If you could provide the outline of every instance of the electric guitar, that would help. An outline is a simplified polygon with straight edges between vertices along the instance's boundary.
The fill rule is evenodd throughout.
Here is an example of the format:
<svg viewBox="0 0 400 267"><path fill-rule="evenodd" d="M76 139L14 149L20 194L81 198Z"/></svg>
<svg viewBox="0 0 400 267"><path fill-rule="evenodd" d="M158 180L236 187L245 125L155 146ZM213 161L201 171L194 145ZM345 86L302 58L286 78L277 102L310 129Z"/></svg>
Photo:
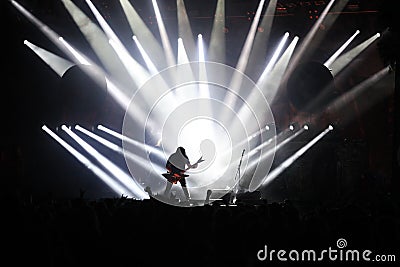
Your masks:
<svg viewBox="0 0 400 267"><path fill-rule="evenodd" d="M168 181L174 184L176 184L180 179L190 176L184 173L187 171L193 168L197 168L198 164L204 161L201 156L194 164L192 164L186 168L183 172L179 173L174 173L169 170L165 173L162 174Z"/></svg>

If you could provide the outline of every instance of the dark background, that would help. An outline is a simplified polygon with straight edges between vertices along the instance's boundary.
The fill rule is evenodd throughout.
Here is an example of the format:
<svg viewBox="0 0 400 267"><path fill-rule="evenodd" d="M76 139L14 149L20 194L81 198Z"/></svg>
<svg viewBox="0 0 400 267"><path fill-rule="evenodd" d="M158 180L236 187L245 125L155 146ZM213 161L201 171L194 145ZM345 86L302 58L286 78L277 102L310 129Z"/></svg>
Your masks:
<svg viewBox="0 0 400 267"><path fill-rule="evenodd" d="M62 79L23 43L25 39L60 56L67 58L53 43L8 2L4 1L2 5L5 33L5 61L2 106L2 165L14 178L3 180L4 188L18 188L35 193L51 192L67 196L76 196L80 188L84 188L94 197L101 197L106 190L90 172L41 130L44 123L54 130L63 123L86 122L88 127L101 123L118 131L121 127L124 112L107 96L89 93L81 94L67 88L80 81ZM387 191L392 184L396 150L394 146L396 121L394 94L374 104L365 112L360 112L356 109L364 103L355 101L349 104L349 110L355 118L345 125L340 125L340 117L325 118L326 123L337 123L336 134L329 141L335 150L332 155L318 145L308 153L301 162L309 162L316 158L318 153L327 154L328 159L334 166L338 161L344 166L351 166L352 170L344 170L355 176L347 179L356 179L366 175L379 176L378 181ZM343 94L355 85L364 80L394 60L396 53L396 28L387 3L380 1L350 1L331 28L326 30L322 25L319 31L327 31L320 45L310 53L310 59L322 64L357 28L362 31L356 40L364 40L376 33L391 32L362 53L336 85L337 95ZM278 6L265 55L269 55L285 30L303 39L316 20L314 14L319 14L327 3L307 5L301 2L278 1ZM21 1L20 3L39 19L99 64L98 59L61 3L56 1ZM235 66L258 1L227 1L226 7L227 49L226 56L228 65ZM186 5L194 34L202 33L207 43L210 35L216 1L188 1ZM123 42L130 44L131 31L118 2L94 1L96 6L104 15ZM283 86L279 98L271 105L279 132L290 124L292 119L303 111L293 106L291 100L296 98L295 92L286 93ZM171 40L177 37L175 1L160 1L160 5ZM134 5L157 38L160 38L150 1L135 1ZM76 1L77 5L90 17L91 13L84 1ZM277 157L276 164L289 155L291 151L283 151ZM394 74L392 80L384 80L380 86L392 86L394 91ZM132 45L127 45L135 58L142 59ZM261 71L263 62L249 74L250 77ZM311 170L303 166L304 176L310 175ZM324 122L314 127L319 132ZM347 50L358 44L355 40ZM295 142L288 150L297 148ZM314 92L310 91L310 100ZM358 156L349 156L354 152ZM119 158L114 160L121 163Z"/></svg>
<svg viewBox="0 0 400 267"><path fill-rule="evenodd" d="M23 228L10 238L19 238L11 248L29 250L29 263L36 262L51 266L79 266L95 262L125 266L131 263L129 256L115 257L135 252L142 267L150 261L145 252L152 248L163 251L157 261L164 263L176 258L165 251L165 246L158 246L157 238L171 232L176 234L171 218L178 218L178 234L160 242L183 245L197 243L192 250L186 247L185 255L177 253L177 258L192 263L197 256L204 263L233 264L240 262L248 267L254 265L253 256L267 242L276 248L325 247L333 245L339 237L346 237L349 243L385 253L398 253L399 235L399 178L397 154L399 150L398 86L394 80L399 47L397 15L391 1L351 1L311 57L321 63L357 29L362 30L358 40L366 39L377 32L387 33L355 62L351 72L337 88L342 94L384 66L392 65L392 79L379 86L393 86L393 94L372 106L367 112L357 113L357 101L351 103L350 113L356 117L349 123L341 126L339 117L335 131L305 154L281 175L269 189L252 195L243 195L240 209L223 209L223 202L218 202L212 207L176 210L155 201L133 202L115 195L85 167L40 129L44 123L54 130L64 122L73 108L78 114L75 118L94 125L100 122L117 130L121 128L124 113L107 97L89 113L80 113L85 98L76 99L76 107L63 96L63 80L23 43L25 39L58 55L66 56L6 0L1 3L3 42L3 81L1 89L1 191L4 199L11 199L10 217ZM60 1L21 1L21 4L46 24L97 62L96 58ZM312 0L309 5L299 5L307 1L282 1L271 30L270 43L265 54L271 53L273 46L285 30L304 38L316 18L310 18L309 10L320 12L324 5L318 6ZM227 0L227 65L235 66L258 1ZM206 42L209 38L216 1L185 1L194 34L202 33ZM124 42L129 42L131 33L117 1L100 1L92 1L105 16ZM283 129L299 111L290 103L290 96L284 93L272 106L278 129ZM158 1L172 40L176 39L176 16L175 1ZM87 210L88 205L94 210L101 225L99 232L79 238L80 234L93 227L75 229L70 225L84 225L92 209ZM151 1L131 1L141 11L149 26L158 37ZM274 167L307 142L306 138L292 142L276 156ZM134 229L140 229L148 239L141 244ZM88 14L92 14L84 1L73 1ZM136 221L141 215L154 218L146 225ZM72 200L68 204L50 205L48 200ZM124 166L123 159L117 155L107 154L114 161ZM112 215L101 217L104 202ZM97 252L109 250L113 257L99 256ZM88 201L110 199L94 206ZM121 243L121 248L113 247L110 243ZM259 233L254 230L258 226L265 230ZM55 223L52 216L66 224ZM261 203L265 204L265 208L254 208ZM93 242L99 245L87 249ZM132 47L132 55L139 56ZM72 242L73 237L80 245ZM239 232L238 225L244 225ZM117 235L127 237L119 239Z"/></svg>

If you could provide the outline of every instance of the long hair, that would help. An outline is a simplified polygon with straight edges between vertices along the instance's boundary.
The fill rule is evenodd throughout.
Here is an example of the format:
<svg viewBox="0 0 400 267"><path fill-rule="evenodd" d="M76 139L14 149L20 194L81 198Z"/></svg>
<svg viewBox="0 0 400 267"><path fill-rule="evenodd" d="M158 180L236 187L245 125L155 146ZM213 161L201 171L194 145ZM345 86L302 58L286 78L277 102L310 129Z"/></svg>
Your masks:
<svg viewBox="0 0 400 267"><path fill-rule="evenodd" d="M178 147L177 150L179 150L183 156L187 159L188 159L188 156L187 156L185 148L181 147Z"/></svg>

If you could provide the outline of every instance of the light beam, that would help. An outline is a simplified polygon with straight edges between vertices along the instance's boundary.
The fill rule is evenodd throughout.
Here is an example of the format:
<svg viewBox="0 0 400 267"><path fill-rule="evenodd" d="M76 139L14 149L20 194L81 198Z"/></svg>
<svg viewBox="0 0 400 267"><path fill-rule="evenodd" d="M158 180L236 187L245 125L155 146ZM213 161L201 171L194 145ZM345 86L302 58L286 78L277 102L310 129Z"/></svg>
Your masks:
<svg viewBox="0 0 400 267"><path fill-rule="evenodd" d="M62 77L65 72L71 67L75 65L74 63L61 57L42 48L37 46L30 42L26 40L25 39L24 44L27 46L37 55L55 72L61 77Z"/></svg>
<svg viewBox="0 0 400 267"><path fill-rule="evenodd" d="M325 130L318 135L294 154L287 159L277 167L270 172L265 179L261 184L259 187L260 188L267 186L285 170L290 166L301 156L314 145L328 133L333 130L333 128L330 124Z"/></svg>
<svg viewBox="0 0 400 267"><path fill-rule="evenodd" d="M80 162L84 165L90 170L98 177L116 193L120 196L121 195L126 195L131 197L135 196L128 189L122 186L117 182L110 176L101 169L94 164L86 157L79 152L52 131L44 124L41 128L54 139L69 152Z"/></svg>
<svg viewBox="0 0 400 267"><path fill-rule="evenodd" d="M149 197L147 193L143 191L140 185L137 184L135 179L129 175L119 167L104 156L77 135L70 129L64 125L62 125L62 129L71 137L84 149L90 154L103 166L111 173L125 186L139 199L148 199Z"/></svg>

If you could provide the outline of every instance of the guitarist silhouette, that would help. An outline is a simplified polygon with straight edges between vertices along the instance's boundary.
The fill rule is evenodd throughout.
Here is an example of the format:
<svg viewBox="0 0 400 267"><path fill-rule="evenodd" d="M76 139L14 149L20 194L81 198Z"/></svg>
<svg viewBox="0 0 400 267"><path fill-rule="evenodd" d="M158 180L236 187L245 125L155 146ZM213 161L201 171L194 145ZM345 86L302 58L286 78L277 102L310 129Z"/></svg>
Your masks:
<svg viewBox="0 0 400 267"><path fill-rule="evenodd" d="M186 186L186 179L184 179L190 175L185 174L186 170L197 168L199 163L203 161L202 156L195 164L191 164L184 148L179 146L174 153L170 155L167 161L166 165L167 173L161 174L168 180L164 195L168 196L170 190L173 184L177 184L179 182L182 188L188 201L190 198L189 192Z"/></svg>

